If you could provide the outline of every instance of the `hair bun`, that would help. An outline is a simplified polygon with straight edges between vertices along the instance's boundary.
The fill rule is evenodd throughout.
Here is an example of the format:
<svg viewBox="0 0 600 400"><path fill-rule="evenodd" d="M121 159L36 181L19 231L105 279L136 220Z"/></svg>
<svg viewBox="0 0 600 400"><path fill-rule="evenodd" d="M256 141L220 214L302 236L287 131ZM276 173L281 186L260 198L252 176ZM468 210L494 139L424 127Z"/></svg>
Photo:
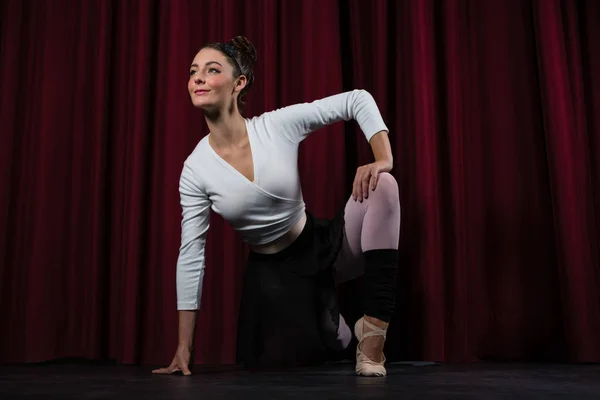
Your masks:
<svg viewBox="0 0 600 400"><path fill-rule="evenodd" d="M256 62L257 58L257 53L255 48L252 44L246 37L242 36L237 36L230 40L230 44L237 50L241 58L245 61L244 64L249 62L252 66Z"/></svg>

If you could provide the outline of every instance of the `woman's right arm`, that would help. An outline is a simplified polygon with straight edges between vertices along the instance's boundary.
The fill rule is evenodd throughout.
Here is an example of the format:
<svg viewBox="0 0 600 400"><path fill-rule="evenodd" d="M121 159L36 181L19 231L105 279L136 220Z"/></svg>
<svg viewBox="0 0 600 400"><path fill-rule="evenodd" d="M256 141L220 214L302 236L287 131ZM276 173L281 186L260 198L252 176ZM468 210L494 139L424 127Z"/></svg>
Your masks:
<svg viewBox="0 0 600 400"><path fill-rule="evenodd" d="M202 286L205 268L205 249L206 239L210 223L210 209L211 203L207 195L201 187L199 180L191 167L186 162L181 175L179 188L180 194L180 201L182 209L181 234L181 241L176 271L177 297L177 310L199 310L200 302L202 295Z"/></svg>
<svg viewBox="0 0 600 400"><path fill-rule="evenodd" d="M179 310L179 322L178 329L179 327L178 340L178 348L188 349L190 352L193 351L194 343L195 330L195 326L197 314L197 310Z"/></svg>
<svg viewBox="0 0 600 400"><path fill-rule="evenodd" d="M179 371L187 375L191 374L189 368L194 342L197 311L200 307L205 265L205 248L206 238L209 226L210 210L210 200L199 184L198 180L190 166L186 163L182 171L179 188L182 211L181 234L181 244L178 257L176 274L177 290L177 304L179 323L178 344L175 356L169 367L153 370L154 373L168 374Z"/></svg>

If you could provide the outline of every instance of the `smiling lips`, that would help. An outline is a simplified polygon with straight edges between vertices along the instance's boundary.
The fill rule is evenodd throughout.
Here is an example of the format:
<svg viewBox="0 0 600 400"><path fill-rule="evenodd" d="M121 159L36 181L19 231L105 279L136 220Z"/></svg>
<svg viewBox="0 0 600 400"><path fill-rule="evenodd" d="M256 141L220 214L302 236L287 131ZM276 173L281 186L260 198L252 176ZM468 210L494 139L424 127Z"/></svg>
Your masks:
<svg viewBox="0 0 600 400"><path fill-rule="evenodd" d="M207 91L209 90L204 90L199 89L194 91L194 93L197 95L202 95L209 92Z"/></svg>

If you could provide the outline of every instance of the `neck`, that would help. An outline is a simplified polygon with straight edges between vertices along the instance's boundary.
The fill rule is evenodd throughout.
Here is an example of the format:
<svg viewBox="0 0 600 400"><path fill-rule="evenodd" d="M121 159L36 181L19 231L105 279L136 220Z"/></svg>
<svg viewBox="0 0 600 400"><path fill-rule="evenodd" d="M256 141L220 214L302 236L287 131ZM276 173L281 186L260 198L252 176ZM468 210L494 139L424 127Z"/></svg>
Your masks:
<svg viewBox="0 0 600 400"><path fill-rule="evenodd" d="M211 137L211 141L220 148L234 146L244 139L246 135L246 127L244 119L235 104L230 107L222 110L205 110L205 119L208 126Z"/></svg>

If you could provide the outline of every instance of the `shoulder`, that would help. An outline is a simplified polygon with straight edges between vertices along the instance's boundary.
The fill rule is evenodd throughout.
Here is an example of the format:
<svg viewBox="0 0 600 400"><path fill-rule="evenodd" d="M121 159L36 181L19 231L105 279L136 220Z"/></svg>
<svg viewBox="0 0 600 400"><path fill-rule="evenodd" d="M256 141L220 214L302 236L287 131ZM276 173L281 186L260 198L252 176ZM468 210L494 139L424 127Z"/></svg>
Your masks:
<svg viewBox="0 0 600 400"><path fill-rule="evenodd" d="M193 183L198 186L201 186L202 177L210 167L206 164L209 162L210 158L207 153L209 151L208 136L207 134L205 137L200 140L193 150L184 161L181 173L181 180Z"/></svg>
<svg viewBox="0 0 600 400"><path fill-rule="evenodd" d="M184 166L187 165L193 167L199 167L202 165L202 161L206 158L206 154L209 149L208 134L200 140L194 148L192 152L188 155L184 162Z"/></svg>

